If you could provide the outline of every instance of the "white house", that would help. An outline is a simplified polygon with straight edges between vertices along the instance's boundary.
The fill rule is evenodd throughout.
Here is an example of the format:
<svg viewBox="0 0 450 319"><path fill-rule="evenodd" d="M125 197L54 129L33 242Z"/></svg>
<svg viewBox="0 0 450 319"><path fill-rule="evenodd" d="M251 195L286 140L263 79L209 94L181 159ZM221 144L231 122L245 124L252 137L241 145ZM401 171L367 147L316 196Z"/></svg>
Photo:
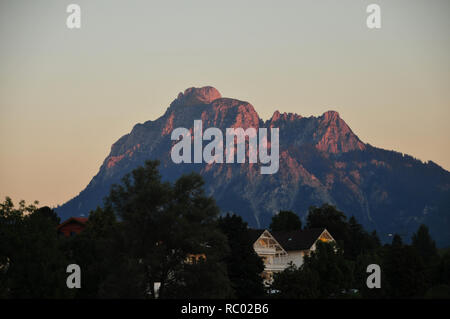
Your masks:
<svg viewBox="0 0 450 319"><path fill-rule="evenodd" d="M325 228L316 228L310 229L291 231L270 232L264 229L250 229L254 250L264 261L265 269L262 275L264 279L265 283L271 283L274 273L283 271L291 262L299 268L303 263L304 256L315 250L317 241L328 242L336 242L331 235Z"/></svg>

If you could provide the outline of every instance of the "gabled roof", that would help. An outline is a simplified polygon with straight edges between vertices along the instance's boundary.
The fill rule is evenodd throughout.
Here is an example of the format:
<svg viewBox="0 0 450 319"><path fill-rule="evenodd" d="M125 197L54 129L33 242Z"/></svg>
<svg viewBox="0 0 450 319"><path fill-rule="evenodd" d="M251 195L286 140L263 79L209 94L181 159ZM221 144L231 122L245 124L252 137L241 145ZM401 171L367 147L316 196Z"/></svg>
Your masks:
<svg viewBox="0 0 450 319"><path fill-rule="evenodd" d="M286 251L301 250L306 250L310 249L313 244L317 241L319 237L326 229L324 228L315 228L311 229L307 229L294 231L284 231L272 232L273 237L281 244Z"/></svg>
<svg viewBox="0 0 450 319"><path fill-rule="evenodd" d="M253 246L260 239L269 240L272 248L275 248L275 252L285 254L287 253L283 247L271 233L266 229L249 229L249 231Z"/></svg>
<svg viewBox="0 0 450 319"><path fill-rule="evenodd" d="M286 251L306 250L310 249L313 244L318 240L320 236L327 229L323 228L311 228L313 229L308 229L292 231L284 231L272 232L268 231L273 237L282 247ZM253 243L264 233L265 229L249 229L250 238Z"/></svg>
<svg viewBox="0 0 450 319"><path fill-rule="evenodd" d="M65 225L70 224L68 223L74 222L85 225L88 220L88 218L84 217L71 217L65 221L57 226L58 229Z"/></svg>

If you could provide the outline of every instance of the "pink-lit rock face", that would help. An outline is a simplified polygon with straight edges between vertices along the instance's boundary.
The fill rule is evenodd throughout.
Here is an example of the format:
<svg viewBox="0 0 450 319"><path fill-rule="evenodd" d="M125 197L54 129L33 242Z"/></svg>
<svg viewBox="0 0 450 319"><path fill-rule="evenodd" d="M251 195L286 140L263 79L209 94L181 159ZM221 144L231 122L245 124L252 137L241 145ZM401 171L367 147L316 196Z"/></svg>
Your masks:
<svg viewBox="0 0 450 319"><path fill-rule="evenodd" d="M186 105L203 104L208 104L222 97L218 90L210 86L206 86L201 88L196 88L192 87L185 90L184 93L179 93L177 100L182 103Z"/></svg>
<svg viewBox="0 0 450 319"><path fill-rule="evenodd" d="M281 113L277 110L278 111L275 111L271 119L270 120L270 125L271 127L275 126L277 122L281 120L282 121L291 122L302 118L302 116L294 113L285 113L287 112Z"/></svg>
<svg viewBox="0 0 450 319"><path fill-rule="evenodd" d="M204 120L206 126L222 127L222 126L247 129L248 127L258 128L260 120L258 115L253 106L249 103L237 100L225 98L217 99L211 104L211 108L205 110L202 114L202 120Z"/></svg>
<svg viewBox="0 0 450 319"><path fill-rule="evenodd" d="M117 163L123 159L125 155L121 154L123 155L115 156L111 156L108 160L107 164L107 168L109 168L114 167Z"/></svg>
<svg viewBox="0 0 450 319"><path fill-rule="evenodd" d="M320 137L316 145L316 148L322 151L332 153L347 152L353 150L364 150L365 146L353 132L350 128L340 117L338 112L334 111L326 111L319 119L319 124L316 136Z"/></svg>
<svg viewBox="0 0 450 319"><path fill-rule="evenodd" d="M162 136L166 135L170 135L174 128L174 125L173 120L174 122L175 113L172 113L169 117L164 126L162 130Z"/></svg>
<svg viewBox="0 0 450 319"><path fill-rule="evenodd" d="M192 132L192 124L194 120L201 119L203 128L214 127L224 130L228 128L267 128L280 128L281 135L280 140L281 147L298 147L305 144L310 144L322 152L335 154L355 150L362 150L366 147L351 130L335 111L325 112L322 116L305 118L298 114L275 111L271 119L264 123L254 108L250 103L235 99L222 97L218 90L209 86L198 88L188 88L173 101L164 116L155 121L151 121L135 126L129 136L125 136L114 144L106 165L107 168L115 167L117 163L130 156L130 152L134 151L136 144L142 144L148 149L152 149L156 145L161 144L164 138L171 136L171 132L177 127L185 127ZM296 176L293 180L298 180L296 171L302 169L294 168L292 158L299 160L295 157L285 158L286 169L291 177ZM142 140L142 136L148 136L149 140ZM173 142L168 144L173 147Z"/></svg>
<svg viewBox="0 0 450 319"><path fill-rule="evenodd" d="M135 152L135 151L139 149L141 145L139 144L138 144L129 149L123 154L115 156L110 156L107 161L107 167L108 169L113 167L119 162L125 158L125 156L132 158Z"/></svg>

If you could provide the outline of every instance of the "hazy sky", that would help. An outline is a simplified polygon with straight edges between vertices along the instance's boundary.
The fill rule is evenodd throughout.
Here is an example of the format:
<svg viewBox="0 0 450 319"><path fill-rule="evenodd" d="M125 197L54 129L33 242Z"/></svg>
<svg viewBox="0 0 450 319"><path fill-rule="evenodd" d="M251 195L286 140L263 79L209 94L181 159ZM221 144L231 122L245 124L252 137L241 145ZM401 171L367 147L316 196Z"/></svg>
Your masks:
<svg viewBox="0 0 450 319"><path fill-rule="evenodd" d="M130 131L134 124L159 117L178 93L189 87L210 85L216 87L224 96L250 101L263 119L268 119L275 110L298 113L304 116L319 115L328 110L336 110L362 140L375 146L407 153L425 161L431 160L450 170L449 124L450 108L450 1L407 0L371 1L346 0L274 1L213 1L61 0L0 0L0 195L30 201L37 199L45 205L61 204L79 193L96 173L115 140ZM366 27L366 6L371 3L380 4L382 16L382 29L371 30ZM66 8L71 2L81 5L81 30L71 30L66 27Z"/></svg>

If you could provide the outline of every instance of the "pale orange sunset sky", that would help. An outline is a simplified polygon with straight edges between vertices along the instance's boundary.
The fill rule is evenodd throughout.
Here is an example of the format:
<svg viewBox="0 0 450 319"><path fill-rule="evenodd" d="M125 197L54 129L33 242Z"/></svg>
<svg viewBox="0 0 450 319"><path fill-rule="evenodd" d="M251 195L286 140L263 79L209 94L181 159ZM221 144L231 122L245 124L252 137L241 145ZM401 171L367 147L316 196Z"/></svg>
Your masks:
<svg viewBox="0 0 450 319"><path fill-rule="evenodd" d="M424 161L431 160L450 170L449 124L450 108L450 1L403 0L387 1L324 0L294 1L209 1L187 0L182 1L54 0L42 1L0 0L0 197L10 196L14 199L37 200L46 205L62 204L80 192L95 174L115 141L130 131L134 124L159 118L179 92L189 87L210 85L216 87L224 96L250 101L263 119L268 119L275 110L298 113L304 116L319 115L328 110L336 110L362 140L375 146L407 153ZM381 6L382 29L372 31L366 27L366 8L372 2ZM66 26L66 6L74 2L81 6L81 30L69 30Z"/></svg>

